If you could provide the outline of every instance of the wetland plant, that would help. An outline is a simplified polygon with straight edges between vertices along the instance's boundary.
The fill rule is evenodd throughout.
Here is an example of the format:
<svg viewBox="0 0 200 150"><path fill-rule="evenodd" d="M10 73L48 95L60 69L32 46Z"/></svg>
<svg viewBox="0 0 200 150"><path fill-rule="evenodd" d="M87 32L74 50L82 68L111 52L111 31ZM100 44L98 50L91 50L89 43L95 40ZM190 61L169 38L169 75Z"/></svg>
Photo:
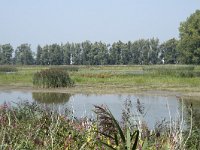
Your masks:
<svg viewBox="0 0 200 150"><path fill-rule="evenodd" d="M52 108L50 108L36 103L22 102L15 105L17 106L13 106L6 104L0 106L0 149L39 149L43 150L50 149L55 150L59 149L72 150L70 149L79 150L83 149L92 150L107 150L111 149L116 150L154 150L163 149L178 150L191 149L191 146L194 145L193 141L188 140L193 132L192 127L189 134L183 139L182 129L179 129L179 124L167 123L160 123L155 130L149 130L147 126L143 125L139 127L131 125L130 115L125 116L126 125L122 126L116 119L108 108L103 106L95 106L95 111L97 115L97 119L93 120L86 118L72 119L71 114L66 110L62 114ZM143 114L143 107L138 107L141 114ZM197 138L199 135L195 133L195 142Z"/></svg>
<svg viewBox="0 0 200 150"><path fill-rule="evenodd" d="M74 81L72 81L72 80L67 72L60 69L52 68L51 69L41 70L41 71L34 74L33 79L33 85L38 86L36 87L51 88L66 87L70 87L74 85Z"/></svg>

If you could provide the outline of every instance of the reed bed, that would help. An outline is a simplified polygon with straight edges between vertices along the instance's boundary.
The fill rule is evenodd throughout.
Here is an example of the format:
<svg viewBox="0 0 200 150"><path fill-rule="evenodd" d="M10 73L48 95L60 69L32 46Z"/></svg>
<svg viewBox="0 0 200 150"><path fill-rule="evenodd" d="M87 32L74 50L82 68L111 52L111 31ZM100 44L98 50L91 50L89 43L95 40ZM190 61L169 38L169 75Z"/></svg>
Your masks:
<svg viewBox="0 0 200 150"><path fill-rule="evenodd" d="M133 106L130 103L125 107L123 115L123 123L116 120L111 111L105 106L95 106L94 111L96 114L96 119L92 120L86 117L82 118L74 118L73 111L68 111L68 108L62 113L50 107L35 103L23 102L18 103L13 106L6 104L0 106L0 149L28 149L32 150L37 149L44 150L49 149L56 150L60 149L71 150L85 150L83 149L92 150L107 150L111 149L116 150L129 150L144 149L148 150L157 149L169 149L173 150L178 149L190 149L191 145L191 141L192 133L190 136L186 135L185 138L183 132L179 123L171 121L169 122L162 122L156 125L154 130L150 130L142 120L138 120L138 115L144 115L144 108L138 99L136 107L138 111L134 114L131 113L131 109L128 109ZM196 133L195 136L199 136Z"/></svg>
<svg viewBox="0 0 200 150"><path fill-rule="evenodd" d="M38 87L47 88L51 88L66 87L70 87L74 85L74 83L67 72L60 69L56 69L52 68L51 69L41 70L41 71L34 74L33 79L33 85L37 86Z"/></svg>

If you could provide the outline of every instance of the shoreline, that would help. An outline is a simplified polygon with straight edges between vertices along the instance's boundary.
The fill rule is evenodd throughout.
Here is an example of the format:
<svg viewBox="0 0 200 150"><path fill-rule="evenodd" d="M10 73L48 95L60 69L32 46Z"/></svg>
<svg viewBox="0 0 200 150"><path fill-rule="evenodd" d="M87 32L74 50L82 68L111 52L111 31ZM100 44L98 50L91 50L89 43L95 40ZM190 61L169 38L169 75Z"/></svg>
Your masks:
<svg viewBox="0 0 200 150"><path fill-rule="evenodd" d="M161 89L157 89L149 90L148 88L142 87L137 87L125 86L123 87L111 85L97 85L99 86L93 85L87 85L83 84L85 85L75 85L74 87L66 88L37 88L30 86L2 85L0 87L0 91L13 91L32 92L51 92L62 93L81 94L124 94L141 95L145 95L172 96L176 96L179 98L187 99L191 99L200 100L200 92L198 91L182 91L180 88L179 90L173 89L167 89L165 90Z"/></svg>

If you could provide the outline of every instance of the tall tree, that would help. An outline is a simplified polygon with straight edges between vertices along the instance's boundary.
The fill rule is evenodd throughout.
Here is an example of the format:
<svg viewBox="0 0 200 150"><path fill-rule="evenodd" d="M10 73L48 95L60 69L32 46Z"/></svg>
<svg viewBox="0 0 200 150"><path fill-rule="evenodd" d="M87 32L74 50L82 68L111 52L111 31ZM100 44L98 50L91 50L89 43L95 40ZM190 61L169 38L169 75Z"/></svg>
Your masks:
<svg viewBox="0 0 200 150"><path fill-rule="evenodd" d="M26 65L30 65L34 64L33 52L32 54L32 52L29 44L20 44L22 45L18 46L15 52L15 63L17 64Z"/></svg>
<svg viewBox="0 0 200 150"><path fill-rule="evenodd" d="M73 44L73 42L71 48L72 56L72 60L73 64L77 65L81 65L82 63L81 57L82 53L82 50L81 45L82 44L78 43Z"/></svg>
<svg viewBox="0 0 200 150"><path fill-rule="evenodd" d="M42 52L40 57L41 59L41 64L44 65L49 65L50 63L50 62L49 58L50 60L49 56L50 58L49 53L49 47L50 46L46 45L42 48Z"/></svg>
<svg viewBox="0 0 200 150"><path fill-rule="evenodd" d="M180 32L180 40L178 46L178 48L180 51L181 56L180 59L182 63L191 64L200 64L200 10L198 10L190 16L186 21L181 23L180 26L179 30Z"/></svg>
<svg viewBox="0 0 200 150"><path fill-rule="evenodd" d="M110 49L110 53L109 51L110 55L110 63L115 65L122 64L122 48L124 43L123 43L120 41L116 42L118 43L113 43L111 48Z"/></svg>
<svg viewBox="0 0 200 150"><path fill-rule="evenodd" d="M0 64L12 64L12 55L13 51L14 51L12 46L9 44L3 44L5 45L1 45L0 48Z"/></svg>
<svg viewBox="0 0 200 150"><path fill-rule="evenodd" d="M37 47L36 61L37 66L38 65L42 65L42 57L41 59L42 55L42 48L39 44Z"/></svg>
<svg viewBox="0 0 200 150"><path fill-rule="evenodd" d="M61 49L63 50L63 64L68 65L72 64L71 63L71 44L69 43L64 44L66 45L61 45Z"/></svg>
<svg viewBox="0 0 200 150"><path fill-rule="evenodd" d="M149 39L148 43L149 42L148 60L148 64L157 64L158 62L159 47L159 40L157 39L151 38L153 39Z"/></svg>
<svg viewBox="0 0 200 150"><path fill-rule="evenodd" d="M82 64L85 65L89 65L90 63L90 57L89 59L92 46L92 43L90 41L86 41L82 43L81 42L82 50L82 56L81 54Z"/></svg>
<svg viewBox="0 0 200 150"><path fill-rule="evenodd" d="M164 59L164 62L167 64L174 64L178 63L178 59L179 53L177 49L177 47L178 41L174 38L171 39L165 42L160 45L160 49L161 55L160 54L161 59Z"/></svg>
<svg viewBox="0 0 200 150"><path fill-rule="evenodd" d="M50 65L62 65L63 63L63 51L60 46L61 45L55 44L53 44L49 46L49 61Z"/></svg>
<svg viewBox="0 0 200 150"><path fill-rule="evenodd" d="M106 44L101 42L99 42L98 45L99 49L98 52L97 56L98 54L98 59L99 65L107 65L108 63L108 59L109 55L108 52L108 48Z"/></svg>

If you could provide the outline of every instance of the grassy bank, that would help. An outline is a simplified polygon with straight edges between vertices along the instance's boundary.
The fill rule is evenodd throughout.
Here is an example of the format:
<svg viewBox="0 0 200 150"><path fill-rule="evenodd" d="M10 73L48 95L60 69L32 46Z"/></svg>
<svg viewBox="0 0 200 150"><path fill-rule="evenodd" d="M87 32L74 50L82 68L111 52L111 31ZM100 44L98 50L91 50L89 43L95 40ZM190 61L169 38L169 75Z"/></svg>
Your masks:
<svg viewBox="0 0 200 150"><path fill-rule="evenodd" d="M144 66L134 65L132 66L75 66L79 69L72 69L68 70L70 76L75 82L75 86L76 90L83 87L89 90L91 86L93 90L101 90L105 89L106 91L110 88L112 88L111 91L120 91L127 92L143 90L162 90L184 92L200 92L200 66L173 65L160 65ZM8 73L0 73L0 83L1 89L3 86L18 87L28 87L32 88L33 86L32 82L34 73L35 73L43 69L51 68L48 66L16 66L18 72ZM61 70L66 66L60 66ZM55 67L54 65L50 67Z"/></svg>

